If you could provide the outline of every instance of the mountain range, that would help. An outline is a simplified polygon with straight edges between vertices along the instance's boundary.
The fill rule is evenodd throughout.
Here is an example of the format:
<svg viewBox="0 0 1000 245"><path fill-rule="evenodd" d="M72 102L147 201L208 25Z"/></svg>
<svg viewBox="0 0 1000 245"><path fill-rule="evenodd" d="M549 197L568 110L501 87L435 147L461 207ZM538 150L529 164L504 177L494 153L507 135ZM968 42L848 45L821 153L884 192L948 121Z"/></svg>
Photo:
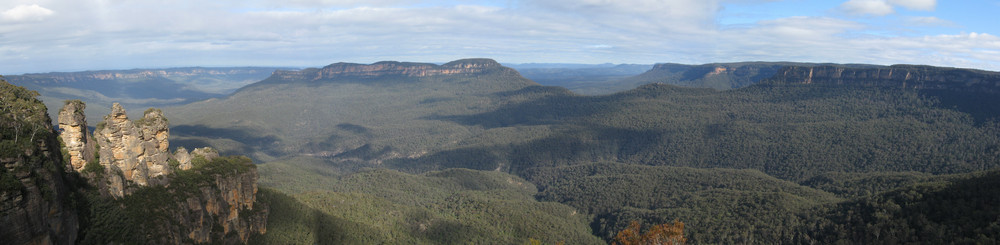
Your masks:
<svg viewBox="0 0 1000 245"><path fill-rule="evenodd" d="M4 76L5 80L13 84L39 91L42 99L50 110L50 116L54 118L64 100L82 99L88 102L109 105L113 103L120 103L131 108L143 108L182 104L218 97L222 97L241 87L262 80L278 69L288 69L272 67L227 67L223 68L187 67L188 68L144 69L38 73ZM93 107L86 110L87 116L94 118L110 113L109 108Z"/></svg>

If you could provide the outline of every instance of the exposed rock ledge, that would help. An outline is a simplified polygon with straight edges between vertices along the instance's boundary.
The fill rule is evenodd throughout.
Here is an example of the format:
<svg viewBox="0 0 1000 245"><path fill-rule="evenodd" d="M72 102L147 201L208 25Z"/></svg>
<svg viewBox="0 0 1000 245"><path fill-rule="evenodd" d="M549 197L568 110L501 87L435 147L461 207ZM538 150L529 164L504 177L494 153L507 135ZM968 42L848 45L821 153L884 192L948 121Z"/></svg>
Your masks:
<svg viewBox="0 0 1000 245"><path fill-rule="evenodd" d="M919 89L944 89L958 91L1000 93L1000 73L979 70L910 65L895 65L887 67L857 68L833 66L818 66L814 67L792 66L782 68L767 82L774 83L829 84L849 84L865 86L893 87Z"/></svg>

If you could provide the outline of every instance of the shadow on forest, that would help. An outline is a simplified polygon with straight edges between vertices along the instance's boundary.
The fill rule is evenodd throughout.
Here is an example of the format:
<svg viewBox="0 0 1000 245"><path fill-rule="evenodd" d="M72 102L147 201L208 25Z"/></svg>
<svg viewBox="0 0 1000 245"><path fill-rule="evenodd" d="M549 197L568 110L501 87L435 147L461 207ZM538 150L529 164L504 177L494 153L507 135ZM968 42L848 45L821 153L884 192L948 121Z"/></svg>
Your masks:
<svg viewBox="0 0 1000 245"><path fill-rule="evenodd" d="M195 138L175 139L170 140L174 145L181 146L191 150L197 147L212 146L207 140L200 138L219 139L230 139L242 143L240 147L242 152L232 151L219 152L224 155L248 155L256 151L274 155L279 154L273 146L279 142L279 138L273 135L260 136L248 130L221 128L215 128L198 125L181 125L170 128L171 134L178 137L193 137Z"/></svg>

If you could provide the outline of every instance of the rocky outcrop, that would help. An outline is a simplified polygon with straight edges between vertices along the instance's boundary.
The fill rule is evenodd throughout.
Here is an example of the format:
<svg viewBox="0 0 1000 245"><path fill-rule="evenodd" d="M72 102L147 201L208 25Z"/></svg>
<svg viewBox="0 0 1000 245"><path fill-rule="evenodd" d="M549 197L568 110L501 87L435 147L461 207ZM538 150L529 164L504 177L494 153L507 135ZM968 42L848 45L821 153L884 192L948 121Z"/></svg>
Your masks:
<svg viewBox="0 0 1000 245"><path fill-rule="evenodd" d="M779 84L804 84L849 85L887 87L918 89L931 89L967 92L979 92L996 93L1000 92L1000 73L969 69L908 65L895 65L886 67L866 67L862 68L835 66L819 66L813 67L791 66L782 68L767 82Z"/></svg>
<svg viewBox="0 0 1000 245"><path fill-rule="evenodd" d="M202 174L211 175L212 183L176 183L167 188L164 192L177 193L181 202L166 205L168 212L165 216L171 219L152 223L153 227L146 227L159 233L160 240L155 243L170 244L201 243L245 244L253 233L266 233L266 223L269 210L266 204L256 202L258 173L247 158L246 162L229 164L246 164L251 165L239 170L228 170L223 173L209 169L197 169L192 171L203 171Z"/></svg>
<svg viewBox="0 0 1000 245"><path fill-rule="evenodd" d="M209 147L197 148L189 153L185 148L179 147L173 156L175 160L177 160L179 164L178 168L181 170L187 170L192 168L194 159L200 158L206 161L211 161L211 160L220 156L217 151Z"/></svg>
<svg viewBox="0 0 1000 245"><path fill-rule="evenodd" d="M125 109L116 102L112 107L112 111L96 129L95 137L99 147L100 164L112 174L111 183L112 195L120 197L125 195L129 190L126 185L133 183L139 186L149 186L151 179L171 173L168 161L169 155L168 144L169 131L167 121L159 109L151 109L146 111L143 118L134 122L127 117ZM114 175L120 175L117 179Z"/></svg>
<svg viewBox="0 0 1000 245"><path fill-rule="evenodd" d="M145 162L148 169L149 177L156 177L168 174L172 172L168 164L168 158L170 157L169 148L169 124L167 120L160 109L150 108L144 112L143 118L135 122L142 136L141 140L142 154L140 154L140 162Z"/></svg>
<svg viewBox="0 0 1000 245"><path fill-rule="evenodd" d="M81 171L75 164L63 161L58 139L43 104L33 97L38 94L0 81L0 195L0 244L73 244L77 242L101 244L174 244L215 243L230 244L247 243L251 234L266 232L268 205L256 202L258 173L251 160L245 157L219 157L218 152L209 148L197 148L192 155L204 163L179 173L167 162L177 158L167 153L169 132L166 117L157 109L147 110L141 120L129 121L122 106L114 104L112 113L100 124L93 140L86 138L86 121L81 112L85 105L77 100L68 102L60 114L60 124L63 128L65 151L87 152L90 144L84 142L101 141L101 165L84 165ZM77 179L83 175L102 195L97 195ZM67 174L73 170L80 171L81 175ZM77 154L80 159L86 160L87 154ZM114 199L102 194L110 194Z"/></svg>
<svg viewBox="0 0 1000 245"><path fill-rule="evenodd" d="M51 120L46 113L46 107L32 95L32 91L17 87L0 80L0 203L0 244L73 244L78 235L79 223L78 213L71 205L70 189L68 183L72 182L64 175L62 158L57 137L51 125Z"/></svg>
<svg viewBox="0 0 1000 245"><path fill-rule="evenodd" d="M183 147L178 147L173 156L176 161L178 161L178 169L183 170L187 170L191 168L192 167L191 160L192 162L192 157L188 151Z"/></svg>
<svg viewBox="0 0 1000 245"><path fill-rule="evenodd" d="M214 225L221 225L223 234L236 234L232 239L226 239L224 243L246 243L252 233L265 233L268 207L254 207L257 188L258 174L255 170L227 176L216 176L214 186L199 188L200 195L189 197L185 204L187 213L176 217L189 224L184 227L194 227L186 233L187 237L199 243L207 243L217 239L213 239L213 231ZM214 223L207 222L214 219Z"/></svg>
<svg viewBox="0 0 1000 245"><path fill-rule="evenodd" d="M385 61L371 64L337 63L329 65L320 69L307 69L299 71L289 71L279 70L274 72L271 79L298 81L312 81L346 77L355 78L369 78L385 76L424 77L440 75L477 74L497 71L504 72L517 72L512 69L504 67L496 61L489 59L463 59L440 65L425 63L420 63Z"/></svg>
<svg viewBox="0 0 1000 245"><path fill-rule="evenodd" d="M88 131L84 110L86 106L82 101L76 100L71 101L67 101L59 113L58 118L59 129L61 130L60 137L65 146L69 161L67 167L78 172L82 170L87 162L94 160L94 141Z"/></svg>

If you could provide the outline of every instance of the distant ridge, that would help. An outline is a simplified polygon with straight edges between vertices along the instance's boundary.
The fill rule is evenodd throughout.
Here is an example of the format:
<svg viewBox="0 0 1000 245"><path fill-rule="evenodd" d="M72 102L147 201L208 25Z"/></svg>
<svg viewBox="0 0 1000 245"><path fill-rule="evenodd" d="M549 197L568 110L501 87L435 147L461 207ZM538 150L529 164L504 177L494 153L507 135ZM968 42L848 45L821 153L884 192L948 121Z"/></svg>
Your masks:
<svg viewBox="0 0 1000 245"><path fill-rule="evenodd" d="M996 93L1000 92L1000 73L988 71L958 68L938 67L922 65L899 65L871 67L848 67L828 65L821 66L791 66L783 67L772 77L767 79L767 83L788 84L821 84L854 85L924 89L947 90L955 91Z"/></svg>
<svg viewBox="0 0 1000 245"><path fill-rule="evenodd" d="M285 80L317 80L330 79L342 77L365 78L370 78L384 76L422 77L440 75L465 74L471 74L482 73L499 69L508 68L504 67L497 62L491 59L465 59L453 61L442 65L437 65L429 63L423 63L388 61L383 61L365 65L367 64L346 63L342 62L329 65L319 69L312 68L299 71L278 70L273 73L272 78L276 77Z"/></svg>
<svg viewBox="0 0 1000 245"><path fill-rule="evenodd" d="M713 88L719 90L735 89L748 86L769 78L777 74L779 70L785 67L811 67L827 65L842 67L875 67L875 65L853 64L809 63L783 62L738 62L734 63L713 63L697 65L693 65L670 63L659 63L645 73L621 80L619 83L629 84L633 87L650 83L663 83L687 87Z"/></svg>
<svg viewBox="0 0 1000 245"><path fill-rule="evenodd" d="M105 70L70 72L33 73L20 75L5 76L6 80L13 84L39 91L41 98L49 109L49 115L54 118L65 100L79 100L94 104L107 104L118 103L131 108L144 108L183 104L206 99L224 96L242 87L266 78L276 70L290 68L268 67L181 67L179 68L112 70ZM88 116L97 118L110 113L108 107L92 107L85 110Z"/></svg>
<svg viewBox="0 0 1000 245"><path fill-rule="evenodd" d="M721 90L740 88L763 82L774 84L815 83L852 84L868 86L908 87L918 89L941 89L996 93L1000 91L1000 73L981 70L921 65L894 65L888 66L865 64L803 63L791 62L738 62L736 63L713 63L698 65L690 65L670 63L659 63L647 72L616 82L620 84L628 84L634 87L651 83L662 83L688 87L711 88Z"/></svg>

